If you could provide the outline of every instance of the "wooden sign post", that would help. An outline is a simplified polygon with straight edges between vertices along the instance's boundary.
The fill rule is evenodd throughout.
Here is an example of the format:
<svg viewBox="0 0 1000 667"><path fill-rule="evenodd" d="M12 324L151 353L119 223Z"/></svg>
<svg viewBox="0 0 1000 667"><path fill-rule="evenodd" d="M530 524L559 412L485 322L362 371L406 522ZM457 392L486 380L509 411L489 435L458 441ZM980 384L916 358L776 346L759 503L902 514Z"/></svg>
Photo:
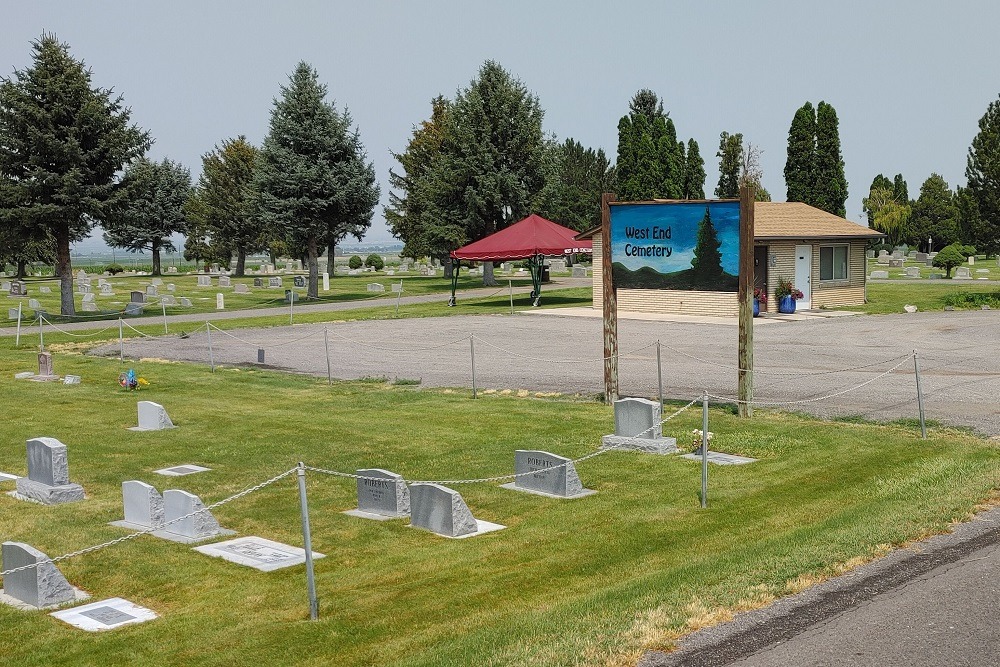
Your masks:
<svg viewBox="0 0 1000 667"><path fill-rule="evenodd" d="M609 203L617 200L616 194L604 193L601 200L602 278L604 371L605 403L612 404L619 398L617 309L617 295L613 277L610 219Z"/></svg>
<svg viewBox="0 0 1000 667"><path fill-rule="evenodd" d="M755 280L754 267L754 191L744 184L740 189L740 244L738 298L739 309L738 314L739 323L738 342L738 416L748 418L752 416L753 380L753 300Z"/></svg>

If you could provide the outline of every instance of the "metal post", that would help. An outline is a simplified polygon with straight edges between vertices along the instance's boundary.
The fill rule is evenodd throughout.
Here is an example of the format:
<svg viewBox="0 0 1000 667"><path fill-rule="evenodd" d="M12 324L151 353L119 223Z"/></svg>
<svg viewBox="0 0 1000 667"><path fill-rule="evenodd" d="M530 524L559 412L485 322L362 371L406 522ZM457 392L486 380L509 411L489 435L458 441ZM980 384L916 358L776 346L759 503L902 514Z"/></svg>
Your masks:
<svg viewBox="0 0 1000 667"><path fill-rule="evenodd" d="M168 334L168 328L165 309L165 304L164 304L161 299L161 306L163 314L163 318L164 330L165 334Z"/></svg>
<svg viewBox="0 0 1000 667"><path fill-rule="evenodd" d="M18 308L18 312L17 327L16 336L15 347L19 347L19 343L21 327L22 317L22 302L19 302Z"/></svg>
<svg viewBox="0 0 1000 667"><path fill-rule="evenodd" d="M701 457L702 468L701 483L701 507L706 509L707 505L708 479L708 455L709 439L708 394L706 390L703 396L703 416L702 420Z"/></svg>
<svg viewBox="0 0 1000 667"><path fill-rule="evenodd" d="M474 334L470 338L471 363L472 373L472 382L473 398L477 399L476 372L475 365Z"/></svg>
<svg viewBox="0 0 1000 667"><path fill-rule="evenodd" d="M303 532L308 592L310 609L310 619L314 621L318 619L319 606L316 591L312 553L311 538L305 480L305 467L303 462L298 462L298 478L301 514L302 528Z"/></svg>
<svg viewBox="0 0 1000 667"><path fill-rule="evenodd" d="M210 364L211 370L214 374L215 367L214 366L214 357L212 345L211 334L211 326L209 322L206 322L206 326L208 346L210 360Z"/></svg>
<svg viewBox="0 0 1000 667"><path fill-rule="evenodd" d="M40 347L40 351L44 351L44 333L43 329L44 317L40 314L38 315L39 323Z"/></svg>
<svg viewBox="0 0 1000 667"><path fill-rule="evenodd" d="M658 380L658 392L659 402L662 408L663 402L662 372L661 355L661 345L659 340L657 340L656 347L657 372Z"/></svg>
<svg viewBox="0 0 1000 667"><path fill-rule="evenodd" d="M290 320L289 322L291 326L293 323L293 307L295 299L295 294L294 287L289 293L289 312Z"/></svg>
<svg viewBox="0 0 1000 667"><path fill-rule="evenodd" d="M328 377L328 385L332 386L332 376L330 355L329 350L328 333L328 329L324 328L324 340L326 356L327 371Z"/></svg>
<svg viewBox="0 0 1000 667"><path fill-rule="evenodd" d="M124 361L123 323L123 321L120 316L119 321L119 327L120 349L120 362Z"/></svg>
<svg viewBox="0 0 1000 667"><path fill-rule="evenodd" d="M922 439L927 440L927 433L925 421L925 417L919 367L918 354L916 350L913 350L913 356L918 404L919 417Z"/></svg>
<svg viewBox="0 0 1000 667"><path fill-rule="evenodd" d="M512 284L512 279L509 279L509 284L510 306L510 311L513 316L514 313L513 297Z"/></svg>
<svg viewBox="0 0 1000 667"><path fill-rule="evenodd" d="M399 287L399 291L397 293L397 301L395 311L395 316L398 317L398 313L402 291L402 279L400 279Z"/></svg>

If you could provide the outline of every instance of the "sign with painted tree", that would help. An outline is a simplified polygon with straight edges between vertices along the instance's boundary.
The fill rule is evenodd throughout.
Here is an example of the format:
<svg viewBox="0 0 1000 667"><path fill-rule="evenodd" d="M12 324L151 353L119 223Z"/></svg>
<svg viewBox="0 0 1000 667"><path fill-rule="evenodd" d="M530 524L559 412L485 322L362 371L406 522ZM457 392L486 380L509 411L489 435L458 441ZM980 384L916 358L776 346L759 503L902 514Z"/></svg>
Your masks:
<svg viewBox="0 0 1000 667"><path fill-rule="evenodd" d="M740 260L740 202L735 200L681 201L675 202L609 203L612 271L615 288L638 289L695 290L725 292L737 292Z"/></svg>

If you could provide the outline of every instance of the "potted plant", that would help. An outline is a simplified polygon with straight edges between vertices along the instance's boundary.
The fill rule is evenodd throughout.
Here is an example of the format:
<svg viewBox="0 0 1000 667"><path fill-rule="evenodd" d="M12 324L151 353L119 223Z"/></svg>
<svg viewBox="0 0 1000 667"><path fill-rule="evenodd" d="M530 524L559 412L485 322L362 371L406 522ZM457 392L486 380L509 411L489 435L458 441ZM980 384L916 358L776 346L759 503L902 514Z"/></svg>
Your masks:
<svg viewBox="0 0 1000 667"><path fill-rule="evenodd" d="M753 294L753 317L758 317L760 312L760 307L763 306L766 308L767 300L767 293L766 288L756 287Z"/></svg>
<svg viewBox="0 0 1000 667"><path fill-rule="evenodd" d="M783 278L779 278L777 286L775 290L775 295L778 302L778 312L788 314L795 312L795 302L804 296L802 292L794 287L790 280Z"/></svg>

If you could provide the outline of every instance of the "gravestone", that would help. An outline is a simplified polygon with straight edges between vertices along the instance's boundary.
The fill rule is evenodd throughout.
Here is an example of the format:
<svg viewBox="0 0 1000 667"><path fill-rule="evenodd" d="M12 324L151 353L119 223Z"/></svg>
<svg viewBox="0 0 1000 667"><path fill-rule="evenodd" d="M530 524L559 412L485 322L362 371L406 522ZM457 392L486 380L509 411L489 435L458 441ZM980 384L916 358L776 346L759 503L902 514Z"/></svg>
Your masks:
<svg viewBox="0 0 1000 667"><path fill-rule="evenodd" d="M53 366L52 354L48 352L40 352L37 357L38 365L38 371L37 376L44 378L50 378L55 377Z"/></svg>
<svg viewBox="0 0 1000 667"><path fill-rule="evenodd" d="M915 261L920 262L926 262L928 258L927 253L921 252L916 252L914 256Z"/></svg>
<svg viewBox="0 0 1000 667"><path fill-rule="evenodd" d="M967 279L971 279L971 275L970 271L968 267L957 267L955 271L954 279L958 279L960 280Z"/></svg>
<svg viewBox="0 0 1000 667"><path fill-rule="evenodd" d="M897 249L893 251L891 255L891 259L897 259L901 260L905 258L904 252L899 249Z"/></svg>
<svg viewBox="0 0 1000 667"><path fill-rule="evenodd" d="M676 438L662 437L661 422L662 406L656 401L638 398L625 398L614 402L615 434L602 437L602 447L641 451L642 452L663 454L676 452Z"/></svg>
<svg viewBox="0 0 1000 667"><path fill-rule="evenodd" d="M282 277L270 277L268 280L268 288L282 288Z"/></svg>
<svg viewBox="0 0 1000 667"><path fill-rule="evenodd" d="M217 310L224 310L225 306L224 305L224 293L217 293L216 300L216 306Z"/></svg>
<svg viewBox="0 0 1000 667"><path fill-rule="evenodd" d="M16 481L16 491L19 496L46 504L59 504L84 500L84 491L82 487L69 481L67 446L54 438L40 437L26 440L28 476L20 478Z"/></svg>
<svg viewBox="0 0 1000 667"><path fill-rule="evenodd" d="M92 303L95 301L96 295L92 293L90 293L83 295L82 303Z"/></svg>
<svg viewBox="0 0 1000 667"><path fill-rule="evenodd" d="M920 272L918 267L906 267L905 274L907 278L920 278Z"/></svg>
<svg viewBox="0 0 1000 667"><path fill-rule="evenodd" d="M899 259L895 258L891 258L889 261L889 268L903 268L904 260L900 258Z"/></svg>
<svg viewBox="0 0 1000 667"><path fill-rule="evenodd" d="M323 291L329 291L329 280L330 276L328 272L323 272L322 277Z"/></svg>
<svg viewBox="0 0 1000 667"><path fill-rule="evenodd" d="M143 304L141 303L129 302L131 303L126 304L124 312L125 315L134 315L132 316L142 315L143 311Z"/></svg>
<svg viewBox="0 0 1000 667"><path fill-rule="evenodd" d="M231 277L224 275L218 277L218 285L221 289L221 287L231 287Z"/></svg>
<svg viewBox="0 0 1000 667"><path fill-rule="evenodd" d="M197 285L200 287L211 287L211 277L206 275L199 275L197 279Z"/></svg>
<svg viewBox="0 0 1000 667"><path fill-rule="evenodd" d="M106 283L100 286L100 292L102 296L108 296L113 295L112 286L110 283Z"/></svg>
<svg viewBox="0 0 1000 667"><path fill-rule="evenodd" d="M97 602L53 612L49 615L84 631L95 632L111 630L122 626L141 623L157 619L156 613L122 598L111 598Z"/></svg>
<svg viewBox="0 0 1000 667"><path fill-rule="evenodd" d="M8 319L15 320L19 319L21 313L19 308L8 308Z"/></svg>
<svg viewBox="0 0 1000 667"><path fill-rule="evenodd" d="M403 291L403 284L401 280L399 283L390 283L392 293L401 294Z"/></svg>
<svg viewBox="0 0 1000 667"><path fill-rule="evenodd" d="M81 294L88 294L92 292L91 284L87 283L82 283L78 284L77 288L77 292Z"/></svg>
<svg viewBox="0 0 1000 667"><path fill-rule="evenodd" d="M5 281L7 280L0 282L0 288L4 291L9 291L10 290L12 285L11 281Z"/></svg>
<svg viewBox="0 0 1000 667"><path fill-rule="evenodd" d="M51 288L47 286L43 285L39 287L39 292L44 294L48 294L51 293Z"/></svg>
<svg viewBox="0 0 1000 667"><path fill-rule="evenodd" d="M221 266L217 263L211 263L209 272L212 274L219 274Z"/></svg>
<svg viewBox="0 0 1000 667"><path fill-rule="evenodd" d="M102 278L98 278L97 285L98 283L98 287L100 287L104 285L109 283L106 279Z"/></svg>
<svg viewBox="0 0 1000 667"><path fill-rule="evenodd" d="M890 257L887 254L880 254L876 260L877 264L882 265L889 265L890 261ZM881 251L883 253L886 251Z"/></svg>
<svg viewBox="0 0 1000 667"><path fill-rule="evenodd" d="M20 602L35 608L42 608L59 605L76 599L76 592L54 564L50 562L45 554L27 544L16 542L3 542L2 547L2 570L9 570L33 564L40 563L35 567L8 574L3 577L3 594Z"/></svg>
<svg viewBox="0 0 1000 667"><path fill-rule="evenodd" d="M177 299L172 295L165 295L160 298L160 303L165 306L170 306L177 305Z"/></svg>
<svg viewBox="0 0 1000 667"><path fill-rule="evenodd" d="M176 290L176 285L172 283L166 284L166 288L168 292L175 292Z"/></svg>
<svg viewBox="0 0 1000 667"><path fill-rule="evenodd" d="M212 469L194 464L186 464L162 469L154 471L155 473L166 476L184 476L197 473L210 471Z"/></svg>
<svg viewBox="0 0 1000 667"><path fill-rule="evenodd" d="M137 405L138 413L138 426L129 428L129 430L138 431L150 431L170 429L175 427L166 412L162 405L151 401L139 401Z"/></svg>
<svg viewBox="0 0 1000 667"><path fill-rule="evenodd" d="M179 302L180 300L180 305L183 307L191 307L192 305L190 298L184 297L180 297Z"/></svg>
<svg viewBox="0 0 1000 667"><path fill-rule="evenodd" d="M81 376L77 375L67 374L63 380L63 384L70 385L75 385L81 383Z"/></svg>
<svg viewBox="0 0 1000 667"><path fill-rule="evenodd" d="M167 273L170 274L177 274L178 272L177 267L175 266L171 266L167 268Z"/></svg>
<svg viewBox="0 0 1000 667"><path fill-rule="evenodd" d="M28 307L34 310L40 309L40 304L37 299L29 298L28 303ZM88 296L93 296L92 294Z"/></svg>
<svg viewBox="0 0 1000 667"><path fill-rule="evenodd" d="M218 557L231 562L251 567L266 572L305 563L306 550L255 536L248 536L197 547L193 549L208 556ZM313 560L324 558L323 554L312 552Z"/></svg>
<svg viewBox="0 0 1000 667"><path fill-rule="evenodd" d="M148 296L158 296L158 287L155 285L147 285L144 293Z"/></svg>
<svg viewBox="0 0 1000 667"><path fill-rule="evenodd" d="M577 278L586 278L587 276L586 268L582 266L573 266L572 269L572 277Z"/></svg>
<svg viewBox="0 0 1000 667"><path fill-rule="evenodd" d="M151 284L154 286L159 286L163 285L163 282L161 278L155 277L151 279Z"/></svg>
<svg viewBox="0 0 1000 667"><path fill-rule="evenodd" d="M360 271L357 269L349 269L348 271L348 275L355 276L360 274Z"/></svg>
<svg viewBox="0 0 1000 667"><path fill-rule="evenodd" d="M130 291L130 303L137 304L144 304L146 301L146 293L139 291Z"/></svg>
<svg viewBox="0 0 1000 667"><path fill-rule="evenodd" d="M163 523L165 514L163 497L153 486L136 480L122 482L122 486L124 513L124 521L112 523L123 527L144 529L160 527Z"/></svg>
<svg viewBox="0 0 1000 667"><path fill-rule="evenodd" d="M249 294L249 287L244 283L237 283L234 288L234 293L239 294Z"/></svg>
<svg viewBox="0 0 1000 667"><path fill-rule="evenodd" d="M87 312L98 312L98 308L96 303L92 301L84 301L82 304L82 311ZM86 296L92 296L91 294Z"/></svg>
<svg viewBox="0 0 1000 667"><path fill-rule="evenodd" d="M199 496L181 490L169 489L163 493L164 509L164 529L157 534L170 533L164 537L176 536L181 541L198 541L225 534L232 534L232 531L224 531L209 510L198 512L205 507ZM181 519L180 518L198 511L192 516Z"/></svg>
<svg viewBox="0 0 1000 667"><path fill-rule="evenodd" d="M360 469L355 473L360 477L356 481L358 504L357 510L346 512L351 515L369 518L400 518L408 515L410 511L410 501L408 488L402 476L383 469Z"/></svg>
<svg viewBox="0 0 1000 667"><path fill-rule="evenodd" d="M567 269L566 261L563 259L552 259L549 264L550 268L550 272L565 272Z"/></svg>
<svg viewBox="0 0 1000 667"><path fill-rule="evenodd" d="M299 303L299 294L293 290L289 289L285 289L285 303Z"/></svg>
<svg viewBox="0 0 1000 667"><path fill-rule="evenodd" d="M396 271L389 269L385 271L385 272L387 276L394 276Z"/></svg>
<svg viewBox="0 0 1000 667"><path fill-rule="evenodd" d="M305 287L305 278L302 276L293 276L293 286L299 288Z"/></svg>
<svg viewBox="0 0 1000 667"><path fill-rule="evenodd" d="M968 259L968 264L970 265L974 265L975 263L975 257L973 256L969 256Z"/></svg>
<svg viewBox="0 0 1000 667"><path fill-rule="evenodd" d="M88 278L87 273L83 270L81 269L77 271L76 275L76 279L79 280L85 280Z"/></svg>
<svg viewBox="0 0 1000 667"><path fill-rule="evenodd" d="M596 492L583 488L571 459L540 450L515 450L515 481L501 486L505 488L565 498L582 497Z"/></svg>
<svg viewBox="0 0 1000 667"><path fill-rule="evenodd" d="M429 483L411 484L410 496L411 525L449 537L457 537L474 534L478 531L477 521L458 492L440 485Z"/></svg>
<svg viewBox="0 0 1000 667"><path fill-rule="evenodd" d="M257 277L253 279L253 286L256 287L263 287L263 279L259 277Z"/></svg>
<svg viewBox="0 0 1000 667"><path fill-rule="evenodd" d="M10 282L9 293L10 296L27 296L27 287L25 282L19 281L15 281L11 283Z"/></svg>
<svg viewBox="0 0 1000 667"><path fill-rule="evenodd" d="M367 292L384 292L385 288L383 284L377 283L371 283L367 285Z"/></svg>

